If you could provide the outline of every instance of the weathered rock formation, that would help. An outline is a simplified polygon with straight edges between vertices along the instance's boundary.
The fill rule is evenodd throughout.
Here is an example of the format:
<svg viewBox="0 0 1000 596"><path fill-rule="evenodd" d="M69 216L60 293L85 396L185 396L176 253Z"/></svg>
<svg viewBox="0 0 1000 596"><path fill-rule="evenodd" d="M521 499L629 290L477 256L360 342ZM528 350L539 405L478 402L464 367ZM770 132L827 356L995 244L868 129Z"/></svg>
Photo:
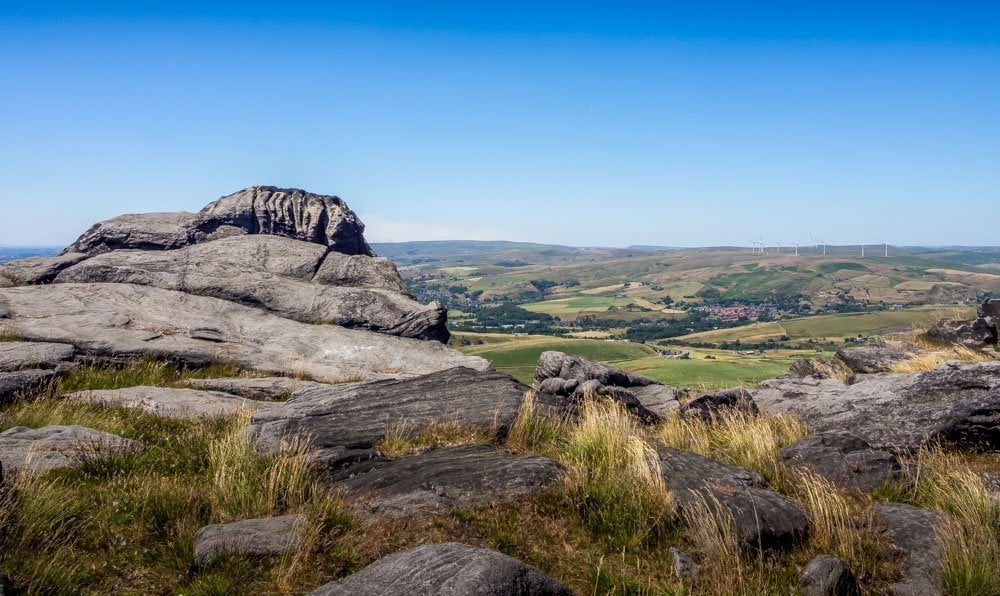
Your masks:
<svg viewBox="0 0 1000 596"><path fill-rule="evenodd" d="M978 309L978 318L969 321L955 320L943 320L934 325L926 334L927 338L938 343L959 345L974 349L982 349L988 347L997 347L1000 334L1000 303L987 298Z"/></svg>
<svg viewBox="0 0 1000 596"><path fill-rule="evenodd" d="M758 414L759 410L749 391L742 387L737 387L703 394L680 407L680 413L683 418L698 419L708 422L713 421L728 414L740 414L754 416Z"/></svg>
<svg viewBox="0 0 1000 596"><path fill-rule="evenodd" d="M803 570L800 576L799 586L804 596L861 596L860 587L852 571L845 562L834 556L820 555L812 559Z"/></svg>
<svg viewBox="0 0 1000 596"><path fill-rule="evenodd" d="M636 375L576 356L572 356L558 351L546 351L540 355L534 374L533 385L539 392L566 398L564 405L567 410L572 411L574 405L588 395L593 395L617 400L645 422L654 423L680 408L676 390L641 375Z"/></svg>
<svg viewBox="0 0 1000 596"><path fill-rule="evenodd" d="M34 429L23 427L14 427L0 433L0 468L6 476L19 471L33 475L60 468L76 467L91 459L118 453L131 453L139 451L143 448L141 443L82 426L51 426Z"/></svg>
<svg viewBox="0 0 1000 596"><path fill-rule="evenodd" d="M327 584L312 592L310 596L419 596L460 595L495 596L572 596L572 592L561 582L546 575L541 571L511 557L489 549L475 548L456 543L446 543L421 546L386 556L347 578Z"/></svg>
<svg viewBox="0 0 1000 596"><path fill-rule="evenodd" d="M1000 362L964 362L954 361L939 366L931 371L913 374L886 374L866 375L850 386L836 380L787 377L762 382L753 395L761 410L769 414L794 414L802 417L815 432L849 429L876 449L907 451L919 446L939 441L975 448L1000 446Z"/></svg>
<svg viewBox="0 0 1000 596"><path fill-rule="evenodd" d="M58 257L19 260L0 265L0 287L58 283L114 283L144 285L226 300L269 311L300 322L323 323L405 337L448 343L445 309L436 303L424 306L414 300L392 262L376 257L363 237L364 226L340 198L292 189L254 186L214 201L197 214L183 213L126 214L94 225Z"/></svg>
<svg viewBox="0 0 1000 596"><path fill-rule="evenodd" d="M902 466L897 456L887 451L874 449L864 440L848 431L833 430L807 436L780 451L780 456L784 464L789 468L806 470L821 477L842 488L871 492L888 483L899 481L902 477Z"/></svg>
<svg viewBox="0 0 1000 596"><path fill-rule="evenodd" d="M182 382L186 386L197 389L222 392L252 400L265 401L286 401L296 390L314 387L320 387L324 384L287 377L224 377L222 378L204 378L188 379Z"/></svg>
<svg viewBox="0 0 1000 596"><path fill-rule="evenodd" d="M447 342L446 310L436 304L422 306L410 297L394 267L377 257L363 256L348 257L337 253L327 253L324 247L283 237L258 235L231 237L169 251L120 250L98 255L65 269L56 276L55 283L126 283L150 286L217 298L264 309L283 317L307 323L325 323L401 336ZM343 264L344 259L351 259L351 268L338 279L328 270L324 279L356 284L333 285L313 282L314 277L327 261Z"/></svg>
<svg viewBox="0 0 1000 596"><path fill-rule="evenodd" d="M558 463L543 457L514 455L487 444L437 449L389 461L376 462L364 472L332 484L347 499L362 499L354 508L355 512L365 517L399 517L446 512L454 507L472 508L491 503L503 503L525 498L553 484L562 476L563 470Z"/></svg>
<svg viewBox="0 0 1000 596"><path fill-rule="evenodd" d="M342 447L368 449L393 430L401 428L414 434L436 422L453 422L467 427L504 433L516 416L527 388L508 375L458 367L409 379L311 387L297 390L288 401L254 414L249 431L259 448L265 451L275 451L299 436L307 438L311 447L317 450Z"/></svg>
<svg viewBox="0 0 1000 596"><path fill-rule="evenodd" d="M157 357L199 366L215 361L230 361L245 368L289 376L306 375L321 381L338 382L348 378L383 378L394 375L417 375L460 365L483 370L490 367L484 359L465 356L438 343L415 340L333 326L310 325L283 318L258 309L215 298L132 284L64 284L0 289L0 307L8 316L0 321L0 328L32 341L48 341L72 344L80 353L104 357Z"/></svg>
<svg viewBox="0 0 1000 596"><path fill-rule="evenodd" d="M5 403L21 395L40 390L47 386L55 380L55 370L31 369L6 372L0 372L0 403Z"/></svg>

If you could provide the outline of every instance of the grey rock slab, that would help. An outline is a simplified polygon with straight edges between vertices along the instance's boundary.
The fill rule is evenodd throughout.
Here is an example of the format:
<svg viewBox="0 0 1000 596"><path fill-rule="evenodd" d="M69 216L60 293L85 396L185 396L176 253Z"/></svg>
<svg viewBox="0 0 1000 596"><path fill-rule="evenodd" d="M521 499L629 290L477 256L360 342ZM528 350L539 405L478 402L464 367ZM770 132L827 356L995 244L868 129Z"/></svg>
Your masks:
<svg viewBox="0 0 1000 596"><path fill-rule="evenodd" d="M0 463L6 476L18 470L31 474L38 474L55 469L80 466L87 458L94 458L123 452L128 453L140 451L143 444L116 435L77 425L70 426L51 426L35 429L24 427L14 427L0 433Z"/></svg>
<svg viewBox="0 0 1000 596"><path fill-rule="evenodd" d="M785 377L762 382L754 392L754 398L761 410L769 414L791 414L801 417L814 432L849 429L877 449L909 451L918 446L940 441L964 447L1000 447L1000 362L967 362L953 361L941 365L931 371L912 374L887 374L866 375L850 386L834 380Z"/></svg>
<svg viewBox="0 0 1000 596"><path fill-rule="evenodd" d="M799 586L802 591L803 596L860 596L861 592L857 581L852 571L846 563L837 557L821 555L812 559L801 572Z"/></svg>
<svg viewBox="0 0 1000 596"><path fill-rule="evenodd" d="M654 384L638 387L633 387L629 389L639 401L641 405L662 419L679 411L682 405L678 399L679 392L676 388L665 385Z"/></svg>
<svg viewBox="0 0 1000 596"><path fill-rule="evenodd" d="M897 456L887 451L874 449L864 440L851 432L833 430L806 436L780 451L780 456L785 466L795 469L804 469L822 477L841 488L871 492L888 483L899 481L903 476L902 466Z"/></svg>
<svg viewBox="0 0 1000 596"><path fill-rule="evenodd" d="M312 592L312 596L571 596L573 592L561 582L518 560L493 550L472 547L457 543L445 543L420 546L383 557L358 572L340 580L325 585Z"/></svg>
<svg viewBox="0 0 1000 596"><path fill-rule="evenodd" d="M980 349L990 346L995 346L998 342L998 332L996 320L991 318L978 318L970 321L950 320L939 321L926 332L926 337L936 343L958 345L974 349Z"/></svg>
<svg viewBox="0 0 1000 596"><path fill-rule="evenodd" d="M11 342L0 342L0 371L9 371L30 368L55 369L66 361L72 359L75 353L75 349L71 344L40 342L28 342L15 341Z"/></svg>
<svg viewBox="0 0 1000 596"><path fill-rule="evenodd" d="M190 389L143 386L136 386L122 389L82 391L65 395L64 399L77 402L97 404L112 407L121 407L140 410L154 416L173 419L195 419L203 417L215 417L232 415L242 411L254 412L274 406L275 402L256 401L221 392Z"/></svg>
<svg viewBox="0 0 1000 596"><path fill-rule="evenodd" d="M894 547L902 553L902 580L892 585L893 593L902 596L936 596L943 593L943 583L942 574L944 553L940 543L936 537L936 528L944 521L943 514L937 511L918 508L910 505L896 503L875 505L876 516L885 524L886 534Z"/></svg>
<svg viewBox="0 0 1000 596"><path fill-rule="evenodd" d="M510 502L532 495L556 482L563 475L563 468L558 463L543 457L515 455L486 444L435 449L419 454L371 464L370 471L331 484L348 499L361 499L353 509L365 517L399 517L445 512L454 507L471 508L494 502Z"/></svg>
<svg viewBox="0 0 1000 596"><path fill-rule="evenodd" d="M253 400L266 401L285 401L296 391L300 389L321 387L325 384L288 377L224 377L220 378L201 378L184 380L183 384L194 389L222 392Z"/></svg>
<svg viewBox="0 0 1000 596"><path fill-rule="evenodd" d="M297 437L306 438L315 449L343 446L350 447L369 447L386 436L389 431L402 428L415 433L435 422L451 422L485 430L496 429L502 433L513 423L527 388L510 376L495 372L486 372L460 367L412 378L307 388L297 391L290 400L254 415L249 431L260 449L274 452Z"/></svg>
<svg viewBox="0 0 1000 596"><path fill-rule="evenodd" d="M792 548L808 536L809 522L805 511L795 501L768 488L765 480L755 472L688 452L659 445L657 449L663 478L682 514L694 507L705 507L732 520L737 539L741 547L751 550L776 550Z"/></svg>
<svg viewBox="0 0 1000 596"><path fill-rule="evenodd" d="M393 263L385 258L362 255L350 255L331 251L326 254L311 280L317 283L327 285L386 290L411 297L410 291Z"/></svg>
<svg viewBox="0 0 1000 596"><path fill-rule="evenodd" d="M277 235L326 246L335 251L345 254L375 256L363 237L364 225L340 197L316 194L293 188L279 188L271 186L254 186L220 198L202 209L190 226L193 241L202 242L237 234L254 234Z"/></svg>
<svg viewBox="0 0 1000 596"><path fill-rule="evenodd" d="M792 376L803 377L809 377L817 379L835 379L843 377L851 373L842 362L838 360L829 360L814 358L808 358L795 361L791 366L788 374Z"/></svg>
<svg viewBox="0 0 1000 596"><path fill-rule="evenodd" d="M52 370L33 369L7 372L0 372L0 404L9 401L17 397L43 388L54 381L56 373Z"/></svg>
<svg viewBox="0 0 1000 596"><path fill-rule="evenodd" d="M52 257L34 257L10 261L0 264L0 279L7 279L11 285L31 285L51 282L60 271L87 258L87 254L71 252Z"/></svg>
<svg viewBox="0 0 1000 596"><path fill-rule="evenodd" d="M852 372L860 374L870 374L892 372L892 368L899 363L911 357L911 353L895 348L879 346L864 346L860 347L839 348L836 353L835 358L845 365Z"/></svg>
<svg viewBox="0 0 1000 596"><path fill-rule="evenodd" d="M567 380L574 379L581 382L595 380L606 386L616 386L625 388L640 387L657 383L652 379L610 367L602 363L590 361L578 356L573 356L557 351L546 351L541 354L537 363L533 379L536 384L540 383L546 379L558 377Z"/></svg>
<svg viewBox="0 0 1000 596"><path fill-rule="evenodd" d="M408 337L447 342L446 311L439 304L421 305L406 293L378 288L339 286L313 283L313 276L328 250L324 246L277 236L254 235L229 237L169 251L118 250L93 257L63 271L54 279L58 283L123 283L136 284L218 298L265 309L286 318L308 323L326 323ZM388 285L402 282L392 263L371 273L383 273L389 276Z"/></svg>
<svg viewBox="0 0 1000 596"><path fill-rule="evenodd" d="M303 524L306 519L301 515L287 515L275 517L257 518L222 524L213 524L202 528L197 531L194 538L194 558L197 565L202 567L210 565L217 558L229 555L260 556L274 556L294 551L301 541Z"/></svg>
<svg viewBox="0 0 1000 596"><path fill-rule="evenodd" d="M93 255L120 249L162 250L179 248L189 243L189 226L195 221L195 215L187 212L171 212L165 213L128 214L112 218L95 224L63 251L64 256L70 253L81 253Z"/></svg>
<svg viewBox="0 0 1000 596"><path fill-rule="evenodd" d="M10 313L4 324L7 330L32 341L49 341L73 344L80 351L101 357L155 357L175 360L191 365L202 365L215 361L230 361L244 368L288 376L304 375L319 381L340 382L349 378L373 379L422 374L457 366L485 370L491 366L485 360L464 355L435 342L429 342L331 326L300 323L230 301L133 284L66 284L0 289L0 306ZM204 331L210 331L214 339L201 339Z"/></svg>
<svg viewBox="0 0 1000 596"><path fill-rule="evenodd" d="M680 406L681 416L685 418L695 418L707 421L712 421L729 413L740 413L754 416L758 414L759 410L749 391L742 387L736 387L728 389L707 393L700 396L688 403Z"/></svg>

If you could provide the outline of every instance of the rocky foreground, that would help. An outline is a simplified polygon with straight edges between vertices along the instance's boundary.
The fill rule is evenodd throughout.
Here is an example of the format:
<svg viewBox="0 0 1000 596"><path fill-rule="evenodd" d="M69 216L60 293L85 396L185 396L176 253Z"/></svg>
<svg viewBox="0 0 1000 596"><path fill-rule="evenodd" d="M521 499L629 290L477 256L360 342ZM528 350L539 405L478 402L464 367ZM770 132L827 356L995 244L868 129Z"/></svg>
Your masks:
<svg viewBox="0 0 1000 596"><path fill-rule="evenodd" d="M721 519L738 553L809 553L823 529L812 505L791 489L799 473L862 500L913 481L908 457L937 445L977 451L1000 450L1000 364L988 355L997 338L998 308L988 300L976 322L944 322L929 334L937 340L976 349L981 361L951 361L915 374L892 372L928 349L912 345L841 349L833 363L805 362L756 388L737 388L694 396L647 378L558 352L541 354L531 388L449 348L444 309L415 302L392 263L374 255L363 237L364 226L340 199L292 189L253 187L217 200L198 213L126 215L96 224L57 257L18 260L0 266L0 403L18 405L38 396L87 411L133 411L177 425L216 419L244 420L239 435L261 456L303 463L329 493L346 503L348 517L364 528L408 528L426 519L461 518L474 512L535 503L579 480L581 469L563 443L523 448L527 424L571 434L584 426L595 402L617 404L646 446L644 480L670 504L671 516L687 522L694 537L698 519ZM573 594L563 580L494 549L446 541L395 550L353 573L332 569L314 594ZM801 568L800 589L805 594L856 594L862 589L907 594L937 594L945 590L945 552L932 538L951 513L881 500L864 511L891 552L895 572L857 576L846 562L823 551ZM103 458L139 458L151 448L142 441L76 424L9 427L0 434L0 463L6 490L16 495L20 482L64 470L91 469ZM289 557L322 542L305 511L207 524L190 537L192 570L210 569L233 557ZM774 466L762 472L680 447L668 440L669 428L708 433L739 421L767 420L771 417L807 428L776 453ZM223 362L241 372L236 376L187 379L177 385L53 391L58 381L86 367L123 365L149 358L191 370ZM699 566L712 566L715 551L692 537L683 548L699 550L700 564L682 550L670 547L671 582L698 587ZM595 495L574 503L584 517ZM461 437L451 441L434 439L450 433ZM13 554L0 551L0 566Z"/></svg>

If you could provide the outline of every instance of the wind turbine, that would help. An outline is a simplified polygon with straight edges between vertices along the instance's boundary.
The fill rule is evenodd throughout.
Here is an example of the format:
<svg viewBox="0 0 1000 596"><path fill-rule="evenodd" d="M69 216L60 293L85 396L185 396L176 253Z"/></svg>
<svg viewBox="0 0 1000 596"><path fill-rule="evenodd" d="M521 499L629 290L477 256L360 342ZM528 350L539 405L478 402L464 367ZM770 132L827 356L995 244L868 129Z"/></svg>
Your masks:
<svg viewBox="0 0 1000 596"><path fill-rule="evenodd" d="M861 251L861 258L863 259L865 256L865 247L864 240L862 240L860 245Z"/></svg>
<svg viewBox="0 0 1000 596"><path fill-rule="evenodd" d="M761 235L760 234L759 241L761 252L761 254L765 254L765 249L763 236Z"/></svg>
<svg viewBox="0 0 1000 596"><path fill-rule="evenodd" d="M822 246L823 256L826 256L826 245L824 240L820 238L817 239Z"/></svg>
<svg viewBox="0 0 1000 596"><path fill-rule="evenodd" d="M888 245L889 244L885 243L885 255L884 255L887 259L888 255Z"/></svg>
<svg viewBox="0 0 1000 596"><path fill-rule="evenodd" d="M795 242L797 243L793 243L795 247L795 256L798 256L799 246L800 246L799 243Z"/></svg>
<svg viewBox="0 0 1000 596"><path fill-rule="evenodd" d="M777 249L776 247L776 251L779 255L780 253L781 243L777 241L776 240Z"/></svg>
<svg viewBox="0 0 1000 596"><path fill-rule="evenodd" d="M750 240L750 241L752 245L752 252L753 254L757 254L758 250L758 244L756 240Z"/></svg>

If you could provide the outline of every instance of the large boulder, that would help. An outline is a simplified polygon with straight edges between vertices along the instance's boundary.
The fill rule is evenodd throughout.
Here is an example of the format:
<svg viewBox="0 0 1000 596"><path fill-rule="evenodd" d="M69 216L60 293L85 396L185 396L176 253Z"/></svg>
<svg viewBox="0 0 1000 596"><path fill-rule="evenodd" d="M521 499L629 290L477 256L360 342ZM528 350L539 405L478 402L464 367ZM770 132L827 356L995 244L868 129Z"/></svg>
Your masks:
<svg viewBox="0 0 1000 596"><path fill-rule="evenodd" d="M302 538L302 531L305 518L301 515L287 515L275 517L257 518L222 524L214 524L203 527L196 532L194 539L194 559L196 564L203 567L209 565L219 557L235 555L259 557L281 555L295 550Z"/></svg>
<svg viewBox="0 0 1000 596"><path fill-rule="evenodd" d="M80 253L93 255L121 249L160 250L176 249L189 244L190 226L195 221L195 215L187 212L166 213L127 214L115 217L95 224L64 250L62 254Z"/></svg>
<svg viewBox="0 0 1000 596"><path fill-rule="evenodd" d="M572 596L573 592L561 582L518 560L493 550L472 547L456 543L444 543L421 546L389 555L376 561L360 571L341 580L327 584L312 592L310 596L465 596Z"/></svg>
<svg viewBox="0 0 1000 596"><path fill-rule="evenodd" d="M153 416L164 418L187 420L228 416L244 411L252 412L274 406L273 402L256 401L220 392L191 389L144 386L136 386L122 389L81 391L65 395L64 399L75 402L95 404L110 407L118 407L136 409Z"/></svg>
<svg viewBox="0 0 1000 596"><path fill-rule="evenodd" d="M978 318L971 320L941 320L926 332L926 337L932 341L939 343L960 345L974 349L980 349L988 347L996 347L1000 338L1000 303L987 298L978 308Z"/></svg>
<svg viewBox="0 0 1000 596"><path fill-rule="evenodd" d="M449 422L472 428L503 433L513 423L527 387L505 374L458 367L414 378L305 388L296 391L288 401L254 415L249 431L259 448L265 451L275 451L299 437L307 440L313 449L344 447L353 448L369 448L392 431L401 427L416 434L433 423Z"/></svg>
<svg viewBox="0 0 1000 596"><path fill-rule="evenodd" d="M486 444L437 449L389 461L374 462L366 471L332 484L347 499L361 499L353 510L364 517L400 517L446 512L455 507L472 508L491 503L511 502L525 498L553 484L562 476L563 468L557 463L544 457L515 455Z"/></svg>
<svg viewBox="0 0 1000 596"><path fill-rule="evenodd" d="M24 427L14 427L0 433L0 467L6 476L18 471L34 475L54 469L76 467L91 459L122 453L135 453L143 448L141 443L79 425L66 426L51 426L35 429Z"/></svg>
<svg viewBox="0 0 1000 596"><path fill-rule="evenodd" d="M885 533L891 545L902 554L902 579L891 586L892 593L911 596L935 596L943 593L943 583L942 572L944 565L944 553L940 541L936 539L937 529L944 521L943 513L933 510L923 509L906 504L890 503L875 506L876 519L882 523L885 529Z"/></svg>
<svg viewBox="0 0 1000 596"><path fill-rule="evenodd" d="M781 460L789 468L806 470L821 477L842 488L871 492L888 483L899 481L903 475L901 463L896 455L887 451L874 449L863 439L848 431L831 430L821 433L806 436L780 451Z"/></svg>
<svg viewBox="0 0 1000 596"><path fill-rule="evenodd" d="M793 500L767 488L766 480L755 472L685 451L658 445L657 449L663 478L682 514L686 511L707 509L731 519L738 543L745 549L770 550L791 548L809 536L809 522L805 511Z"/></svg>
<svg viewBox="0 0 1000 596"><path fill-rule="evenodd" d="M751 416L757 416L759 410L749 391L741 386L728 389L706 393L683 405L680 409L680 415L686 419L698 419L708 422L714 421L729 414L739 414Z"/></svg>
<svg viewBox="0 0 1000 596"><path fill-rule="evenodd" d="M842 348L837 350L835 357L851 371L858 374L868 374L892 372L894 366L910 357L912 354L899 349L882 346L862 346L858 347Z"/></svg>
<svg viewBox="0 0 1000 596"><path fill-rule="evenodd" d="M169 251L118 250L92 257L62 271L55 279L55 283L131 283L219 298L264 309L284 317L306 323L326 323L402 336L446 342L449 336L446 326L446 310L436 303L424 307L411 298L393 265L368 256L348 256L328 252L323 246L277 236L256 235L231 237ZM328 260L338 263L350 258L356 275L326 276L324 283L316 283L313 278ZM330 285L330 282L345 282L341 285Z"/></svg>
<svg viewBox="0 0 1000 596"><path fill-rule="evenodd" d="M208 205L199 212L191 225L193 242L202 242L227 236L245 234L266 234L283 236L328 247L332 250L343 254L375 256L363 237L364 225L339 197L310 193L299 189L268 186L254 186L223 197Z"/></svg>
<svg viewBox="0 0 1000 596"><path fill-rule="evenodd" d="M754 399L763 412L770 414L792 414L800 417L816 432L849 429L876 449L907 451L919 446L942 441L963 447L978 448L1000 446L1000 362L967 362L953 361L941 365L931 371L912 374L885 374L867 375L851 386L835 380L785 377L762 382L754 393Z"/></svg>
<svg viewBox="0 0 1000 596"><path fill-rule="evenodd" d="M349 255L374 255L363 236L364 225L339 197L319 195L296 189L284 189L267 186L254 186L223 197L208 205L197 214L183 212L122 215L96 224L66 249L63 254L76 252L94 255L120 249L169 250L234 235L257 234L276 235L321 245L337 252Z"/></svg>
<svg viewBox="0 0 1000 596"><path fill-rule="evenodd" d="M134 284L63 284L0 289L0 309L9 313L0 323L3 330L33 341L51 341L71 344L80 352L103 357L159 357L202 366L214 361L230 361L244 368L290 376L304 375L325 382L419 375L457 366L486 370L490 363L480 358L465 356L440 344L339 327L300 323L230 301Z"/></svg>
<svg viewBox="0 0 1000 596"><path fill-rule="evenodd" d="M566 412L572 413L579 402L589 396L596 396L618 401L643 421L649 423L658 423L667 415L677 411L680 407L676 391L649 378L613 368L601 363L555 351L546 351L540 355L533 377L533 387L542 393L566 398L561 405Z"/></svg>

